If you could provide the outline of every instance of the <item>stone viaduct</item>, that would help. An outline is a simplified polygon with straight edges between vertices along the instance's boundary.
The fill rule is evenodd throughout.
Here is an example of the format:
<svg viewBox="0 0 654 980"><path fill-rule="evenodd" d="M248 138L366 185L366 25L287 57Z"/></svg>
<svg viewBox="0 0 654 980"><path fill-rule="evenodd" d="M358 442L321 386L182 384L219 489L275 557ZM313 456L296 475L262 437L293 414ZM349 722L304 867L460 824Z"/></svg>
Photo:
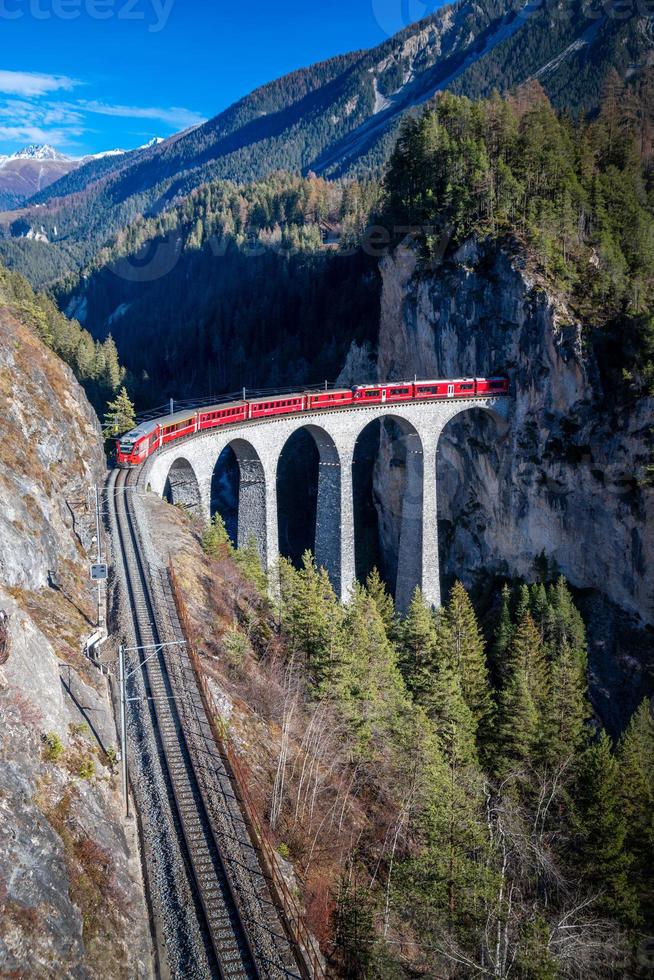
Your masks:
<svg viewBox="0 0 654 980"><path fill-rule="evenodd" d="M420 584L426 599L435 606L441 605L437 523L436 458L439 438L447 422L469 409L483 409L499 419L508 419L510 397L498 396L431 402L362 406L253 421L230 427L207 431L173 443L158 451L145 465L140 481L162 497L167 490L175 503L182 502L199 511L207 521L211 515L211 484L217 461L227 446L232 448L239 466L238 518L237 546L243 546L253 535L266 568L273 568L279 556L277 490L277 467L283 448L294 433L303 428L314 438L319 456L319 466L315 546L316 563L327 570L338 597L347 602L355 581L355 537L352 475L355 446L363 431L374 419L393 419L401 435L406 462L406 479L401 512L397 579L395 600L399 611L406 611L415 587Z"/></svg>

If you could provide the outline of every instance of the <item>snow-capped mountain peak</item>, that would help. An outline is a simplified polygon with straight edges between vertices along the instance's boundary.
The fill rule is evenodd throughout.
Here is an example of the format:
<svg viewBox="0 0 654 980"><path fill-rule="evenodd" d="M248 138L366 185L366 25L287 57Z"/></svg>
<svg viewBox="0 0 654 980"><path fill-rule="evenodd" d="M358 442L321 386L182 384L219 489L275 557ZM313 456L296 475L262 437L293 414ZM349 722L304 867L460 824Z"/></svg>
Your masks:
<svg viewBox="0 0 654 980"><path fill-rule="evenodd" d="M164 141L162 137L155 136L137 149L145 149L153 147Z"/></svg>
<svg viewBox="0 0 654 980"><path fill-rule="evenodd" d="M82 158L83 162L102 159L106 157L112 157L125 155L127 151L119 148L116 148L87 155Z"/></svg>
<svg viewBox="0 0 654 980"><path fill-rule="evenodd" d="M60 153L50 145L32 144L18 151L11 155L11 159L29 159L41 161L68 161L70 158Z"/></svg>

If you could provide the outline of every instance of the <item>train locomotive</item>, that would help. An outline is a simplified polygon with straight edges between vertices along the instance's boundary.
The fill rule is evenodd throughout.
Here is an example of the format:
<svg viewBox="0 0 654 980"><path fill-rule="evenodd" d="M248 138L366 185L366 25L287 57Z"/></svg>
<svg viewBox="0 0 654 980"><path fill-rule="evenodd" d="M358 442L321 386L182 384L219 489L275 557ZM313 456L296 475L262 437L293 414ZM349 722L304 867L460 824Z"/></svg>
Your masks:
<svg viewBox="0 0 654 980"><path fill-rule="evenodd" d="M274 395L255 399L224 403L193 410L188 409L140 424L116 441L117 464L123 468L141 465L153 452L171 442L212 428L241 424L281 415L289 415L359 406L503 395L508 394L509 382L507 378L491 377L368 384L347 388Z"/></svg>

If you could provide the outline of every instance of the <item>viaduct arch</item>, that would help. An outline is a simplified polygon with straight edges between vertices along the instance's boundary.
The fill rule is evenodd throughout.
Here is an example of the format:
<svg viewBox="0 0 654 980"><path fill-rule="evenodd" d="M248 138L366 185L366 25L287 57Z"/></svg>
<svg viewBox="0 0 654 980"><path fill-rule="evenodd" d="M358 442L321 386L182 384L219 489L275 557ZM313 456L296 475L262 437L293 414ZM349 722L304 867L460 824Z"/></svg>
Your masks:
<svg viewBox="0 0 654 980"><path fill-rule="evenodd" d="M440 434L451 419L473 408L484 410L501 423L508 419L509 400L508 396L433 402L369 406L253 421L225 430L209 430L161 449L145 463L139 482L164 497L176 481L187 484L187 493L193 492L192 506L208 521L211 515L211 484L218 459L228 446L235 453L239 473L237 546L242 546L253 536L265 566L272 569L279 557L277 482L279 461L286 442L300 429L305 429L314 439L319 455L315 548L316 562L326 568L338 597L347 602L355 582L355 529L353 495L353 465L357 441L374 419L391 420L399 432L405 475L399 515L400 534L395 598L398 609L405 612L415 587L420 584L426 599L437 607L441 601L438 544L436 459Z"/></svg>

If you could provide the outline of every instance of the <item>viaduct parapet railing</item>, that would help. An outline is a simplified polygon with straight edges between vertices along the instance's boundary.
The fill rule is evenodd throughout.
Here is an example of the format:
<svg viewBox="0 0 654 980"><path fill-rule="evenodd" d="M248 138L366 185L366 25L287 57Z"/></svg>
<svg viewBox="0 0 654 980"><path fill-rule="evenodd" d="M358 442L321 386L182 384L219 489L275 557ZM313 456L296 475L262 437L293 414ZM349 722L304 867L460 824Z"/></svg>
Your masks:
<svg viewBox="0 0 654 980"><path fill-rule="evenodd" d="M375 405L358 404L335 410L323 410L290 416L275 416L218 429L209 429L161 448L144 464L139 484L199 512L205 521L210 520L212 479L220 457L228 446L233 450L239 470L237 547L241 547L254 537L265 568L274 569L279 557L278 500L277 474L280 457L290 437L303 428L315 441L319 458L315 538L315 561L327 570L338 597L347 602L355 583L355 540L353 466L357 441L373 419L392 419L394 436L389 436L382 425L381 441L397 453L405 472L404 487L396 520L400 527L395 601L399 612L405 611L418 584L431 605L441 605L438 539L438 495L436 464L439 440L444 428L453 418L472 409L481 409L502 423L508 419L511 399L507 394L443 400Z"/></svg>

